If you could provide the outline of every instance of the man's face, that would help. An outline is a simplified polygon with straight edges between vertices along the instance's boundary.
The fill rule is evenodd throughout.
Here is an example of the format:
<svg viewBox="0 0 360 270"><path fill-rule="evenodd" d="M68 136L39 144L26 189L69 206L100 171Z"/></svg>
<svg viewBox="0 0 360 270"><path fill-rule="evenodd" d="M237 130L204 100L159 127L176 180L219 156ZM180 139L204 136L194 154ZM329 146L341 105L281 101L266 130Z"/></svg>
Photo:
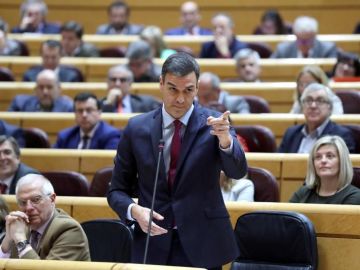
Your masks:
<svg viewBox="0 0 360 270"><path fill-rule="evenodd" d="M306 97L304 96L305 101L302 105L304 115L306 120L306 124L313 129L318 127L330 116L331 112L331 107L325 90L319 90L312 92L308 93Z"/></svg>
<svg viewBox="0 0 360 270"><path fill-rule="evenodd" d="M179 77L170 73L166 74L165 78L160 77L160 89L162 93L163 102L164 102L165 109L170 115L176 119L181 118L190 108L198 91L198 82L196 76L194 72L189 74L182 77Z"/></svg>
<svg viewBox="0 0 360 270"><path fill-rule="evenodd" d="M303 33L295 33L297 39L296 42L299 52L300 50L304 56L309 54L309 51L314 45L315 38L316 34L312 32L305 32Z"/></svg>
<svg viewBox="0 0 360 270"><path fill-rule="evenodd" d="M75 32L71 31L62 31L61 34L61 41L62 47L66 55L71 55L76 48L80 46L81 42L81 39L78 38Z"/></svg>
<svg viewBox="0 0 360 270"><path fill-rule="evenodd" d="M301 96L304 91L306 87L312 83L318 83L318 82L310 73L304 72L299 78L297 82L297 88L299 96L301 97Z"/></svg>
<svg viewBox="0 0 360 270"><path fill-rule="evenodd" d="M18 157L16 155L11 143L8 141L4 141L0 146L0 179L2 180L7 178L15 174L15 173L18 168L20 161Z"/></svg>
<svg viewBox="0 0 360 270"><path fill-rule="evenodd" d="M114 88L118 88L121 89L123 96L127 95L129 92L131 88L131 81L130 74L128 74L128 72L120 70L117 70L110 72L109 75L107 82L107 86L108 91Z"/></svg>
<svg viewBox="0 0 360 270"><path fill-rule="evenodd" d="M75 118L76 122L84 133L89 133L93 128L100 120L101 116L101 112L97 107L96 99L90 98L85 101L76 101L75 104Z"/></svg>
<svg viewBox="0 0 360 270"><path fill-rule="evenodd" d="M233 31L229 21L225 16L217 16L212 20L213 30L215 37L218 36L224 36L229 40L231 40L233 36Z"/></svg>
<svg viewBox="0 0 360 270"><path fill-rule="evenodd" d="M131 70L133 74L135 79L137 79L141 77L145 74L147 73L147 72L150 68L151 64L151 60L147 59L136 59L132 60L129 60L128 66L130 70Z"/></svg>
<svg viewBox="0 0 360 270"><path fill-rule="evenodd" d="M31 26L35 28L37 28L42 21L43 23L44 18L41 11L41 5L35 3L30 5L29 5L26 11L25 12L24 16L31 18Z"/></svg>
<svg viewBox="0 0 360 270"><path fill-rule="evenodd" d="M56 47L51 48L46 45L43 45L42 50L42 58L43 66L45 69L49 69L54 70L56 69L60 62L61 54L60 48Z"/></svg>
<svg viewBox="0 0 360 270"><path fill-rule="evenodd" d="M200 16L196 4L192 2L188 2L184 4L183 5L181 11L181 21L184 27L187 28L192 28L198 24L200 20Z"/></svg>
<svg viewBox="0 0 360 270"><path fill-rule="evenodd" d="M212 102L218 102L219 98L220 91L212 88L211 80L207 78L200 78L199 82L199 86L198 93L197 95L199 104L200 104L203 106L207 106Z"/></svg>
<svg viewBox="0 0 360 270"><path fill-rule="evenodd" d="M240 59L237 64L237 72L240 79L246 82L255 82L260 79L259 78L259 77L261 70L260 66L255 58L256 57L247 57L249 58Z"/></svg>
<svg viewBox="0 0 360 270"><path fill-rule="evenodd" d="M35 93L42 107L47 108L51 107L53 104L55 100L60 94L60 88L55 78L46 74L40 74L37 79L36 84Z"/></svg>
<svg viewBox="0 0 360 270"><path fill-rule="evenodd" d="M122 29L127 22L128 18L128 16L126 12L126 9L122 7L115 7L113 8L112 8L109 14L109 20L111 25L116 29Z"/></svg>
<svg viewBox="0 0 360 270"><path fill-rule="evenodd" d="M56 194L42 194L42 185L40 181L36 181L29 184L24 184L18 191L16 196L19 208L23 212L29 217L29 224L31 227L31 229L37 229L43 225L48 221L52 214L55 207L55 202Z"/></svg>

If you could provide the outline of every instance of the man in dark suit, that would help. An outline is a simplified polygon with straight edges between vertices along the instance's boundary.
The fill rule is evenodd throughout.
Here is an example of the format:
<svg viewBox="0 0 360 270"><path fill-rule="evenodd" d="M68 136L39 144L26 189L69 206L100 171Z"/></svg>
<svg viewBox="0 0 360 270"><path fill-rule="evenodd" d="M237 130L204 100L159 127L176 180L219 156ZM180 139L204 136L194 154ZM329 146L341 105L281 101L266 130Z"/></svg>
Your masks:
<svg viewBox="0 0 360 270"><path fill-rule="evenodd" d="M23 76L23 81L35 81L38 75L42 70L47 69L54 70L58 77L61 82L83 82L83 77L80 71L74 67L60 65L61 54L62 48L60 41L50 40L46 40L41 46L41 51L42 65L34 66L27 70Z"/></svg>
<svg viewBox="0 0 360 270"><path fill-rule="evenodd" d="M14 258L44 260L60 260L83 261L90 261L90 253L87 238L80 224L61 209L55 208L56 195L53 187L49 180L41 175L29 174L20 179L16 188L16 197L18 206L20 211L13 211L8 214L6 218L6 225L7 231L1 246L0 258Z"/></svg>
<svg viewBox="0 0 360 270"><path fill-rule="evenodd" d="M284 153L309 153L317 139L326 135L337 135L344 139L344 140L347 145L350 152L354 154L356 143L350 130L335 123L330 120L333 107L333 100L332 95L335 95L328 87L317 83L313 83L306 87L301 97L301 104L305 119L305 124L293 126L287 129L279 148L279 152Z"/></svg>
<svg viewBox="0 0 360 270"><path fill-rule="evenodd" d="M228 110L232 113L250 113L249 105L243 97L239 96L232 96L227 92L222 90L220 86L220 80L218 76L209 72L205 72L200 75L199 82L199 88L197 97L200 105L207 107L211 104L215 102L219 103L225 106L226 110Z"/></svg>
<svg viewBox="0 0 360 270"><path fill-rule="evenodd" d="M236 53L243 48L247 48L247 44L244 43L238 40L234 34L233 30L234 26L233 20L229 16L225 14L220 13L215 15L212 19L213 30L214 34L214 41L207 42L202 45L201 51L199 57L202 58L233 58Z"/></svg>
<svg viewBox="0 0 360 270"><path fill-rule="evenodd" d="M296 37L296 41L290 42L286 42L280 43L277 47L276 51L271 55L271 58L336 58L337 54L337 50L336 46L333 42L329 42L319 41L316 37L318 30L318 23L315 18L305 16L301 16L296 19L293 26L293 31Z"/></svg>
<svg viewBox="0 0 360 270"><path fill-rule="evenodd" d="M17 95L13 100L8 110L9 111L34 112L73 112L73 101L69 97L61 95L61 91L60 84L58 78L53 70L44 69L37 75L35 91L35 95Z"/></svg>
<svg viewBox="0 0 360 270"><path fill-rule="evenodd" d="M201 17L197 3L192 1L187 1L182 4L180 12L181 12L181 16L180 19L182 23L182 27L174 28L170 29L165 32L165 35L212 35L212 31L209 29L203 28L199 26L199 23L201 19Z"/></svg>
<svg viewBox="0 0 360 270"><path fill-rule="evenodd" d="M58 34L60 30L60 26L58 24L50 23L46 21L46 17L48 10L47 6L45 2L41 0L26 0L21 6L21 21L19 26L12 29L12 33L33 33L54 34Z"/></svg>
<svg viewBox="0 0 360 270"><path fill-rule="evenodd" d="M195 59L185 53L179 53L169 56L163 65L160 86L164 103L162 108L131 118L125 130L119 144L108 197L109 204L123 220L135 220L133 262L143 262L145 241L149 222L149 218L158 154L161 148L160 140L164 140L164 158L161 158L157 191L154 208L154 219L150 228L150 239L147 263L154 264L201 267L213 269L220 269L222 265L234 259L238 254L237 247L219 185L220 170L224 171L228 177L239 179L247 172L247 165L243 150L237 141L234 130L229 126L228 111L222 114L198 106L194 101L198 88L199 66ZM138 194L138 204L133 201L134 192Z"/></svg>
<svg viewBox="0 0 360 270"><path fill-rule="evenodd" d="M74 99L74 106L76 126L65 129L59 132L57 140L53 148L82 149L116 149L120 138L120 130L115 128L101 120L101 105L96 96L90 93L79 93Z"/></svg>
<svg viewBox="0 0 360 270"><path fill-rule="evenodd" d="M10 136L16 139L17 143L21 146L19 147L25 147L25 140L23 136L23 133L21 128L17 126L9 124L3 120L0 119L0 135L4 135L8 137L10 137Z"/></svg>
<svg viewBox="0 0 360 270"><path fill-rule="evenodd" d="M131 86L133 79L133 74L126 66L122 65L116 65L118 66L111 67L108 72L107 85L107 95L102 101L102 111L105 112L133 113L142 112L147 112L157 108L160 106L160 103L151 96L130 94Z"/></svg>
<svg viewBox="0 0 360 270"><path fill-rule="evenodd" d="M16 140L12 137L0 135L0 189L1 187L0 194L15 194L15 188L18 181L21 177L30 173L38 173L38 171L20 162L20 149L18 144Z"/></svg>

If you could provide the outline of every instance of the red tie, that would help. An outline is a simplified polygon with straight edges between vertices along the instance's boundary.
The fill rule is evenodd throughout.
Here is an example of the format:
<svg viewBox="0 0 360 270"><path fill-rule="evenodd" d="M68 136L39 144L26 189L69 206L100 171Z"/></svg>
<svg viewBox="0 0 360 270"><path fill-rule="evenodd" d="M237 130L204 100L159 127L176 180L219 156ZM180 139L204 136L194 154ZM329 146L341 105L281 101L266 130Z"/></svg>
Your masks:
<svg viewBox="0 0 360 270"><path fill-rule="evenodd" d="M5 194L7 189L7 185L2 183L0 183L0 194Z"/></svg>
<svg viewBox="0 0 360 270"><path fill-rule="evenodd" d="M171 144L170 157L170 167L168 173L168 184L170 191L173 188L175 180L177 163L180 151L181 145L181 137L180 133L182 125L182 124L179 120L175 120L173 123L175 127L174 135L173 135Z"/></svg>

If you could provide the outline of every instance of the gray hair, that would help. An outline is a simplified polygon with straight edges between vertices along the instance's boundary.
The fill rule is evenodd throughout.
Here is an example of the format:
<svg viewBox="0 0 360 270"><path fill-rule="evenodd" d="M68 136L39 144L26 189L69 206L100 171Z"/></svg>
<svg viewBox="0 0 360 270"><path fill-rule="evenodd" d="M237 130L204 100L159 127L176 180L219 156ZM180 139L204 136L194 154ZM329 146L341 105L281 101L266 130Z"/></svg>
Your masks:
<svg viewBox="0 0 360 270"><path fill-rule="evenodd" d="M17 158L19 159L20 157L21 152L20 151L20 147L18 143L15 138L11 136L1 135L0 136L0 145L1 145L7 141L10 143Z"/></svg>
<svg viewBox="0 0 360 270"><path fill-rule="evenodd" d="M223 17L227 19L228 21L229 26L232 28L234 28L234 22L232 18L230 17L231 16L225 13L218 13L214 15L211 20L212 21L218 17Z"/></svg>
<svg viewBox="0 0 360 270"><path fill-rule="evenodd" d="M42 195L50 195L54 193L54 189L53 186L49 180L42 175L38 174L27 174L19 179L16 186L15 193L17 195L20 188L26 185L35 184L33 183L40 182L41 184L41 191Z"/></svg>
<svg viewBox="0 0 360 270"><path fill-rule="evenodd" d="M111 67L108 71L107 77L110 78L111 74L114 72L120 71L121 72L127 73L130 81L130 83L134 81L134 76L132 71L125 65L119 64L121 65L118 65Z"/></svg>
<svg viewBox="0 0 360 270"><path fill-rule="evenodd" d="M303 93L301 96L300 101L302 105L304 101L310 93L322 90L324 90L326 94L328 103L329 103L331 109L331 113L333 109L333 102L335 94L333 92L330 88L322 84L318 83L311 83L305 88Z"/></svg>
<svg viewBox="0 0 360 270"><path fill-rule="evenodd" d="M27 10L31 5L35 5L35 4L40 6L41 12L44 18L47 15L48 11L48 9L46 3L42 0L27 0L21 5L20 10L21 17L22 19L24 15Z"/></svg>
<svg viewBox="0 0 360 270"><path fill-rule="evenodd" d="M220 79L216 74L209 72L204 72L203 74L202 72L199 78L200 82L201 80L202 79L209 78L211 82L211 85L213 89L219 89L220 87Z"/></svg>
<svg viewBox="0 0 360 270"><path fill-rule="evenodd" d="M318 31L318 23L316 19L312 17L304 16L300 16L295 19L293 26L293 31L295 34L298 33L310 33L308 32L317 33Z"/></svg>
<svg viewBox="0 0 360 270"><path fill-rule="evenodd" d="M252 57L255 59L257 65L261 64L260 63L260 58L261 58L258 52L249 48L245 48L240 50L234 55L234 60L235 58L237 65L239 61L245 59Z"/></svg>
<svg viewBox="0 0 360 270"><path fill-rule="evenodd" d="M129 46L126 52L126 58L128 58L130 62L130 60L140 60L138 59L145 60L151 60L152 58L152 53L150 45L146 41L142 40L137 40L139 41L132 42Z"/></svg>

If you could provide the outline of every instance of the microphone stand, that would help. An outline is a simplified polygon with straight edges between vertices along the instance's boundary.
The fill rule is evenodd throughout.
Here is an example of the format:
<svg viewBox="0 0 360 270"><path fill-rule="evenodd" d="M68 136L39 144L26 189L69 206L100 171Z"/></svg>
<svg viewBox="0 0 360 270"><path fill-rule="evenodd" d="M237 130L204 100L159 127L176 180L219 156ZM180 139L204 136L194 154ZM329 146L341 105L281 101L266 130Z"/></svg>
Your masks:
<svg viewBox="0 0 360 270"><path fill-rule="evenodd" d="M151 207L150 211L148 227L144 255L143 264L146 264L149 243L150 237L151 226L153 219L154 204L156 195L158 178L159 173L159 169L162 155L164 146L165 143L163 139L160 139L158 147L159 149L157 165L153 193Z"/></svg>

